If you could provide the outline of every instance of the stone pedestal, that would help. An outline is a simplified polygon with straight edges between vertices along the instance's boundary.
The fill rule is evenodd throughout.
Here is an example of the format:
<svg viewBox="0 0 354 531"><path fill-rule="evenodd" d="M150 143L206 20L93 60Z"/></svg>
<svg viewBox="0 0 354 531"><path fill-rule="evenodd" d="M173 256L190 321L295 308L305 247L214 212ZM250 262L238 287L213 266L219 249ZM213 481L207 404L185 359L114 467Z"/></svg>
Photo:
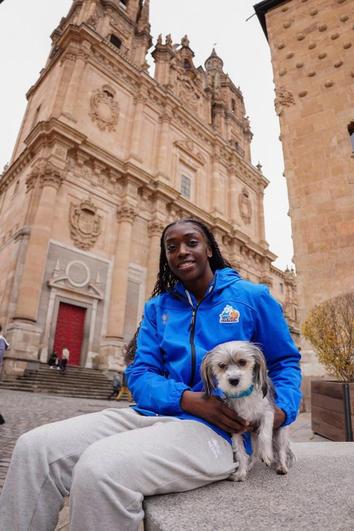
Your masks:
<svg viewBox="0 0 354 531"><path fill-rule="evenodd" d="M15 321L7 326L6 338L10 345L10 348L6 352L3 364L3 376L12 375L21 376L24 372L26 368L35 368L39 367L39 353L42 329L32 324L19 321L20 322Z"/></svg>
<svg viewBox="0 0 354 531"><path fill-rule="evenodd" d="M101 370L113 370L117 371L121 373L125 368L123 348L125 344L124 345L123 339L108 339L101 344L100 348L100 352L98 356L93 360L93 368Z"/></svg>

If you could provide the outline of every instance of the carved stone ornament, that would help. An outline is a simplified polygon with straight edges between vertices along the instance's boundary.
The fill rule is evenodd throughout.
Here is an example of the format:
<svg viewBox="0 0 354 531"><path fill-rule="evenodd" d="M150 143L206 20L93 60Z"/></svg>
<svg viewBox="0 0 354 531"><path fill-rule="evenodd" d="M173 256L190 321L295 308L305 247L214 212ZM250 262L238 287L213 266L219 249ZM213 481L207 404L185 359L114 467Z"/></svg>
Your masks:
<svg viewBox="0 0 354 531"><path fill-rule="evenodd" d="M245 189L243 189L239 196L239 209L241 217L241 218L245 224L249 224L251 223L252 215L252 205L250 200L248 191Z"/></svg>
<svg viewBox="0 0 354 531"><path fill-rule="evenodd" d="M281 87L276 90L276 95L275 102L274 102L276 114L279 116L282 114L284 107L288 107L295 104L295 100L293 94L289 91L283 87Z"/></svg>
<svg viewBox="0 0 354 531"><path fill-rule="evenodd" d="M97 208L90 199L83 201L78 205L71 204L70 213L70 221L71 237L77 247L84 250L88 250L93 247L102 230L102 217L97 214Z"/></svg>
<svg viewBox="0 0 354 531"><path fill-rule="evenodd" d="M191 139L187 139L185 140L176 141L175 143L176 147L183 151L188 155L194 158L198 163L202 165L206 164L206 160L202 153L199 151L197 147Z"/></svg>
<svg viewBox="0 0 354 531"><path fill-rule="evenodd" d="M91 110L90 115L91 119L96 122L100 130L116 131L115 126L117 125L119 117L119 106L118 102L114 101L115 91L107 85L104 85L101 89L97 89L93 94L90 101Z"/></svg>
<svg viewBox="0 0 354 531"><path fill-rule="evenodd" d="M33 189L38 180L41 188L46 186L53 187L58 191L64 179L59 169L55 167L52 163L46 161L42 161L33 168L31 173L26 180L27 191Z"/></svg>

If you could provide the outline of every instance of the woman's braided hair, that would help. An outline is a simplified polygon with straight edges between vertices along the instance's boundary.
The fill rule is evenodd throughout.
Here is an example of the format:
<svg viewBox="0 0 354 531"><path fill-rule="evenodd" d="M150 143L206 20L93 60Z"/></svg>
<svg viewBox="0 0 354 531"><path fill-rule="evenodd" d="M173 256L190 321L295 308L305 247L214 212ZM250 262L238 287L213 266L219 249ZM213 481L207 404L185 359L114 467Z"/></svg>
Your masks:
<svg viewBox="0 0 354 531"><path fill-rule="evenodd" d="M212 271L215 272L216 270L228 267L232 267L230 263L223 257L213 234L205 224L198 220L188 218L176 221L166 226L162 233L160 241L160 251L159 270L157 276L157 280L150 298L152 298L162 293L168 292L172 290L178 280L178 279L171 270L168 264L166 254L164 242L165 235L168 229L175 225L189 223L195 225L204 236L212 252L212 255L209 259L209 263ZM126 365L131 364L134 360L137 343L137 338L140 327L140 324L134 336L128 345L125 352L125 361Z"/></svg>

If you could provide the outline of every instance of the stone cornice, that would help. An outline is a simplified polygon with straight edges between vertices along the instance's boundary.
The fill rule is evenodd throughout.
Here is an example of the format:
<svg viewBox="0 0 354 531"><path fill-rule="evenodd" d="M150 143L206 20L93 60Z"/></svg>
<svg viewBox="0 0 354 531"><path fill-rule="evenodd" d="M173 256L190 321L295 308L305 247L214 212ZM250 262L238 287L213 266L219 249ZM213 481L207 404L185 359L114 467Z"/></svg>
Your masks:
<svg viewBox="0 0 354 531"><path fill-rule="evenodd" d="M29 149L25 149L19 156L4 172L0 177L0 196L9 186L26 167L30 164L33 159L34 155Z"/></svg>

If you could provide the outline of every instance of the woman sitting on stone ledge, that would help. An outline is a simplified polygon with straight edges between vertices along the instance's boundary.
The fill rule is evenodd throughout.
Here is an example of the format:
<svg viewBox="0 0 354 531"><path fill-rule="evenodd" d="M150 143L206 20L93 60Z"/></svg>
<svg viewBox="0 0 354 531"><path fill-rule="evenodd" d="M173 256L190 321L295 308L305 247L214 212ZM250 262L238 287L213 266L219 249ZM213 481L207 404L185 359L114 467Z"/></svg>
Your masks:
<svg viewBox="0 0 354 531"><path fill-rule="evenodd" d="M243 280L222 256L213 235L204 224L194 220L182 220L168 225L162 233L159 273L152 297L146 304L143 320L136 336L128 348L131 362L126 371L128 384L136 402L133 408L106 410L43 426L21 436L15 448L0 502L0 529L6 531L50 531L55 529L64 497L70 495L70 531L137 530L144 516L142 504L144 496L190 490L227 477L234 471L230 432L249 432L252 428L216 397L205 398L199 370L204 355L218 344L232 340L247 340L257 342L263 350L276 393L275 427L293 422L297 414L301 395L300 382L299 354L291 338L279 304L271 297L266 287Z"/></svg>

